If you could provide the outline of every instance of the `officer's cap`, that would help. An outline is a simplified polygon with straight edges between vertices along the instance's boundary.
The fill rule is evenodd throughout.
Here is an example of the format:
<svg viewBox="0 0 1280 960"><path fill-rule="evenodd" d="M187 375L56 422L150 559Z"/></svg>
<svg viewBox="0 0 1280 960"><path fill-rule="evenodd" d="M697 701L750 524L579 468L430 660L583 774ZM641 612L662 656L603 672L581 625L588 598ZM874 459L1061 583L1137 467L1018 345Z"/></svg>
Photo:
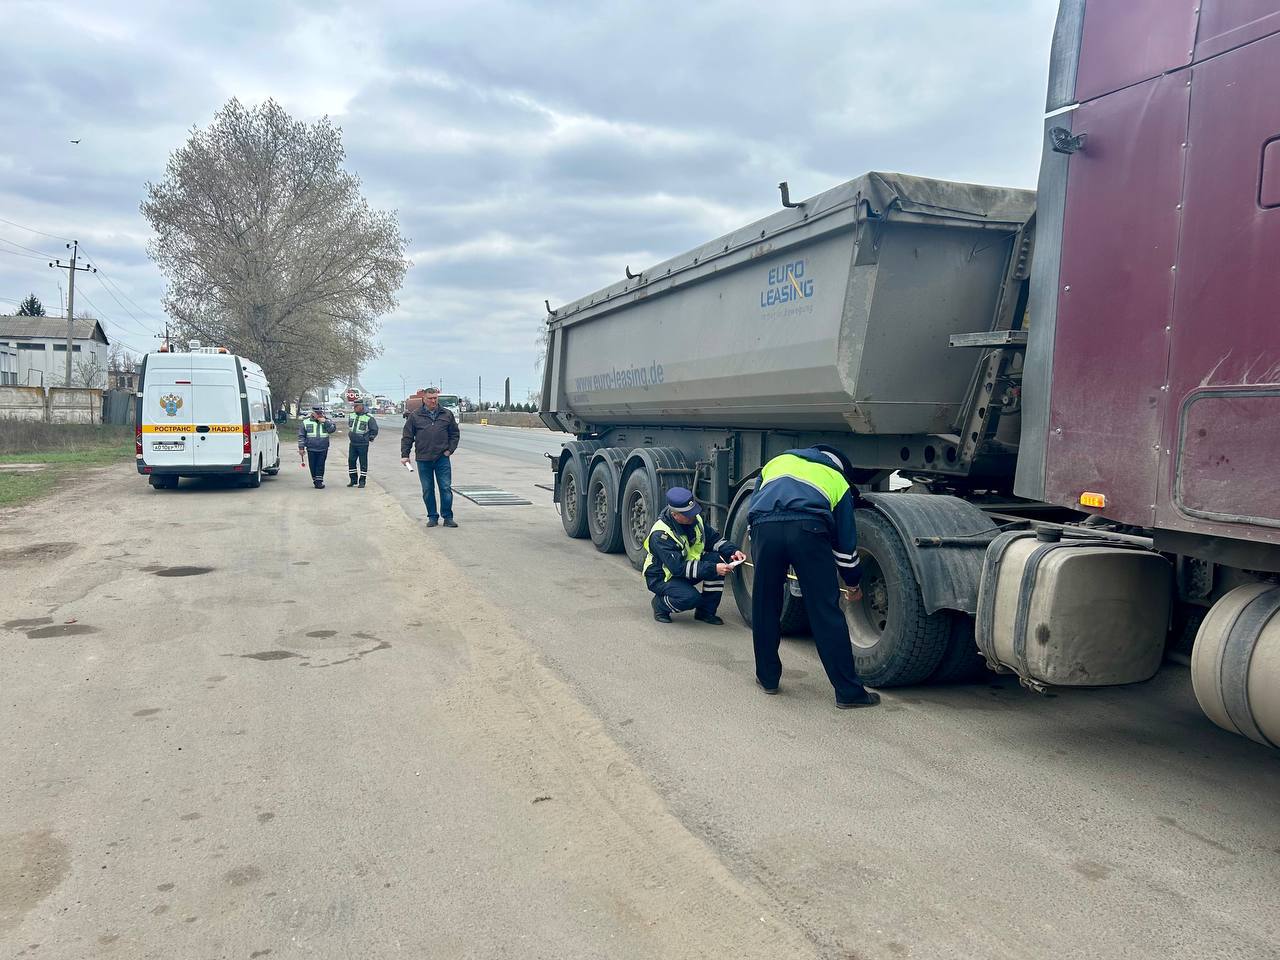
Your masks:
<svg viewBox="0 0 1280 960"><path fill-rule="evenodd" d="M669 490L667 494L667 504L673 513L689 516L696 516L702 511L693 494L688 488L676 487Z"/></svg>

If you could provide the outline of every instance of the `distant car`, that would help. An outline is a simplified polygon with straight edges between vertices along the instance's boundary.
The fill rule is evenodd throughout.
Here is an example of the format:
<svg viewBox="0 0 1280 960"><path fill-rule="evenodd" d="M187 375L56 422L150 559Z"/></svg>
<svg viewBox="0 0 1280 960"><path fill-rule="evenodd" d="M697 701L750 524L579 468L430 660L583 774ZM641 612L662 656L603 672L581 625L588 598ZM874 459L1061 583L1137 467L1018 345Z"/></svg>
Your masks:
<svg viewBox="0 0 1280 960"><path fill-rule="evenodd" d="M346 419L346 415L345 411L341 410L335 410L332 414L332 419Z"/></svg>

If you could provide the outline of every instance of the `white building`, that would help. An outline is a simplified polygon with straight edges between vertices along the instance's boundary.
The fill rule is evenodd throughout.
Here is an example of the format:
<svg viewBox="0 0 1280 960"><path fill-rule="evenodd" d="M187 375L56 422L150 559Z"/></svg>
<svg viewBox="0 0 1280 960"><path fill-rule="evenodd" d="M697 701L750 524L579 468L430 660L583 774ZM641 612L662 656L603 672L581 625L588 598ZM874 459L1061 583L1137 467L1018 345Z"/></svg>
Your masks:
<svg viewBox="0 0 1280 960"><path fill-rule="evenodd" d="M67 321L61 317L0 316L0 347L7 348L3 352L16 357L16 369L9 371L7 366L14 361L7 358L5 373L17 374L11 381L23 386L65 386ZM72 370L72 386L106 387L109 341L99 322L95 320L76 319L74 323ZM87 384L83 381L88 373L96 373L95 383Z"/></svg>

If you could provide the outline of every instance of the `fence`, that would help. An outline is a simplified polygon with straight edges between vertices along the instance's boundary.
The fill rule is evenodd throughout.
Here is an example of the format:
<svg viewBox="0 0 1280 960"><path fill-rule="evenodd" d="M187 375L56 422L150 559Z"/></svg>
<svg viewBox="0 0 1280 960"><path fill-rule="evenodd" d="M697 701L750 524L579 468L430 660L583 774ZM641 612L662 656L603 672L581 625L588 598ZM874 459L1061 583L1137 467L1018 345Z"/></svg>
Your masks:
<svg viewBox="0 0 1280 960"><path fill-rule="evenodd" d="M126 425L132 425L135 419L136 399L134 392L119 389L107 390L103 397L103 406L102 423Z"/></svg>
<svg viewBox="0 0 1280 960"><path fill-rule="evenodd" d="M477 411L464 413L461 420L465 423L478 423L482 420L486 420L488 425L513 426L535 428L545 428L537 414L517 412L487 412Z"/></svg>
<svg viewBox="0 0 1280 960"><path fill-rule="evenodd" d="M49 423L76 423L89 424L102 422L103 406L103 390L83 388L51 387L46 391L39 387L13 386L0 386L0 419L11 419L35 421Z"/></svg>

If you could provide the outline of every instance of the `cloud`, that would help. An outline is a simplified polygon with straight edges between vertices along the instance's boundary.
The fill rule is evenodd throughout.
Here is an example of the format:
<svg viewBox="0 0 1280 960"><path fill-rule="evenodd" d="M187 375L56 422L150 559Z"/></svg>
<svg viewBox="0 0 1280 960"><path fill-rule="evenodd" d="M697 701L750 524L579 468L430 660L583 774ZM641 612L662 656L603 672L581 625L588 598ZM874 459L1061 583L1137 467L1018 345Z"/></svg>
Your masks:
<svg viewBox="0 0 1280 960"><path fill-rule="evenodd" d="M364 373L367 385L386 392L426 382L535 385L534 346L546 298L561 304L593 290L777 209L776 181L786 178L801 198L873 168L1022 186L1034 186L1054 0L973 0L964 4L903 0L666 3L368 2L138 2L106 12L87 0L56 4L12 2L0 6L0 30L23 55L6 63L6 95L0 102L0 217L84 243L111 281L86 280L84 288L118 336L143 347L162 324L163 279L146 258L147 227L137 210L146 181L162 177L167 156L232 95L251 103L272 95L300 119L330 114L342 128L349 160L373 205L398 211L414 259L396 312L382 319L383 356ZM0 298L16 299L31 290L56 305L60 275L36 259L0 253ZM0 223L0 237L52 253L63 242Z"/></svg>

